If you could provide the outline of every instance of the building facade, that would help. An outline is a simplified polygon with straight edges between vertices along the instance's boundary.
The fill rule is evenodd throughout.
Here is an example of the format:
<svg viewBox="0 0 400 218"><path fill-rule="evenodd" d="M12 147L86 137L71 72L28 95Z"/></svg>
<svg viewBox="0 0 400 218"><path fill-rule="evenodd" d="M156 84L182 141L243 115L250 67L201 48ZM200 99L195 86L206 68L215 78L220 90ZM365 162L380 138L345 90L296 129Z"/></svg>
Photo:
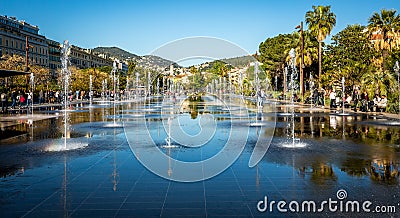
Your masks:
<svg viewBox="0 0 400 218"><path fill-rule="evenodd" d="M58 42L53 40L47 39L48 48L49 60L49 66L50 72L53 76L57 76L57 70L60 69L61 69L61 44Z"/></svg>
<svg viewBox="0 0 400 218"><path fill-rule="evenodd" d="M24 21L19 21L14 17L0 16L0 55L12 55L16 54L25 57L26 39L28 39L29 49L29 64L35 65L39 65L46 68L50 65L49 64L48 45L45 37L39 34L39 28L28 23Z"/></svg>
<svg viewBox="0 0 400 218"><path fill-rule="evenodd" d="M57 72L61 70L61 43L47 38L44 36L39 34L39 27L30 24L24 21L17 20L15 17L0 16L0 57L3 55L19 55L25 58L26 46L26 36L28 39L29 50L28 54L29 58L28 60L30 65L39 65L45 68L48 68L50 72L53 76L57 76ZM91 49L85 49L75 46L71 46L70 60L72 64L81 69L95 67L112 66L113 61L107 57L102 57L97 54L95 55Z"/></svg>
<svg viewBox="0 0 400 218"><path fill-rule="evenodd" d="M71 46L71 51L70 56L71 64L77 66L75 67L83 69L86 68L98 67L107 66L112 66L113 61L110 59L103 58L93 53L94 52L90 49L85 49L75 46Z"/></svg>

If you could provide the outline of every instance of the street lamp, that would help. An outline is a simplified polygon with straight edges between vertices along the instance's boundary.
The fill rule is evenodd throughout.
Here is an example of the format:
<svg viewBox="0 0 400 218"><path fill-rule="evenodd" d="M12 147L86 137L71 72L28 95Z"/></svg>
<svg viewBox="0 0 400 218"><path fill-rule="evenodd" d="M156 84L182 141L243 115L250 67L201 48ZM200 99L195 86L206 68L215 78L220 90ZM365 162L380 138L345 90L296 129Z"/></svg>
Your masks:
<svg viewBox="0 0 400 218"><path fill-rule="evenodd" d="M399 69L400 71L399 63L397 60L394 67L394 71L395 71L397 75L398 85L398 89L399 101L398 105L399 103L399 117L400 115L400 82L399 78L400 76L399 72L400 74Z"/></svg>

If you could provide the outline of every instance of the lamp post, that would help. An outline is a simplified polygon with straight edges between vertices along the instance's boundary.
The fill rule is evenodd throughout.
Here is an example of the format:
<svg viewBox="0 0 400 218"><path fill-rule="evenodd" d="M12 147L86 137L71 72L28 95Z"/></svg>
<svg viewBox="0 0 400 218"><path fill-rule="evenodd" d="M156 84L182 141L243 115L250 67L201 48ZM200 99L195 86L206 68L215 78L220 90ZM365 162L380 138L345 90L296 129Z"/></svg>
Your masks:
<svg viewBox="0 0 400 218"><path fill-rule="evenodd" d="M399 72L400 74L399 70L400 71L399 63L397 60L394 67L394 71L395 71L397 75L398 87L399 101L398 105L399 103L399 117L400 115L400 76Z"/></svg>

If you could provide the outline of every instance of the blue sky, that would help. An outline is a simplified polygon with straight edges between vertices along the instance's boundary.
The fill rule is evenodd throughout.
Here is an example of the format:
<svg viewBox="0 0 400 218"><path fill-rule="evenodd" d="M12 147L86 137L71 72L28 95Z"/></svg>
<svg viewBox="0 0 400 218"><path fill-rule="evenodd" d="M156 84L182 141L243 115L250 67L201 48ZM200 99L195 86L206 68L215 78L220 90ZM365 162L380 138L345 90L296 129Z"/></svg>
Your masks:
<svg viewBox="0 0 400 218"><path fill-rule="evenodd" d="M337 24L333 31L333 35L350 24L366 24L372 13L383 8L400 10L400 3L396 0L377 0L365 1L352 0L318 1L311 0L261 1L211 1L207 0L197 1L139 1L125 0L119 1L97 0L73 0L69 1L49 0L0 0L0 15L14 16L31 24L39 26L40 32L48 38L60 41L67 39L73 44L86 48L92 48L98 46L117 46L139 55L146 55L165 43L185 37L198 36L209 36L227 40L236 44L251 53L255 52L261 42L280 33L290 33L304 18L306 11L311 10L313 5L332 5L331 9L337 16Z"/></svg>

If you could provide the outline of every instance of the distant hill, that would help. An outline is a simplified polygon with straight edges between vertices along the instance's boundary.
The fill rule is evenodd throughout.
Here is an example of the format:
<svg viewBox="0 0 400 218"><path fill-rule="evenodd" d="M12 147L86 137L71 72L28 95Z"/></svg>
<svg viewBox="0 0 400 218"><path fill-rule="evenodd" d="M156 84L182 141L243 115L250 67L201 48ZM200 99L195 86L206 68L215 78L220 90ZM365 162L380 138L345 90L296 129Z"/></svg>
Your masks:
<svg viewBox="0 0 400 218"><path fill-rule="evenodd" d="M170 65L174 65L174 67L180 67L178 64L172 61L165 59L162 58L157 56L151 55L144 55L146 56L141 56L141 60L139 61L139 65L146 64L150 65L154 65L166 68L170 66Z"/></svg>
<svg viewBox="0 0 400 218"><path fill-rule="evenodd" d="M248 56L244 56L231 58L223 59L219 60L225 63L229 64L235 67L244 67L248 65L249 65L250 62L254 62L255 60L255 58L253 56L249 55Z"/></svg>
<svg viewBox="0 0 400 218"><path fill-rule="evenodd" d="M141 57L124 50L117 47L97 47L92 50L96 53L98 53L105 54L110 57L114 57L120 60L134 59L138 59Z"/></svg>
<svg viewBox="0 0 400 218"><path fill-rule="evenodd" d="M169 67L171 64L178 68L180 67L179 65L172 61L164 59L160 57L151 55L139 56L135 54L129 52L117 47L97 47L93 49L94 52L100 54L104 54L112 58L117 58L117 59L126 61L131 60L136 62L139 67L142 67L148 69L154 70L158 70L159 71Z"/></svg>

